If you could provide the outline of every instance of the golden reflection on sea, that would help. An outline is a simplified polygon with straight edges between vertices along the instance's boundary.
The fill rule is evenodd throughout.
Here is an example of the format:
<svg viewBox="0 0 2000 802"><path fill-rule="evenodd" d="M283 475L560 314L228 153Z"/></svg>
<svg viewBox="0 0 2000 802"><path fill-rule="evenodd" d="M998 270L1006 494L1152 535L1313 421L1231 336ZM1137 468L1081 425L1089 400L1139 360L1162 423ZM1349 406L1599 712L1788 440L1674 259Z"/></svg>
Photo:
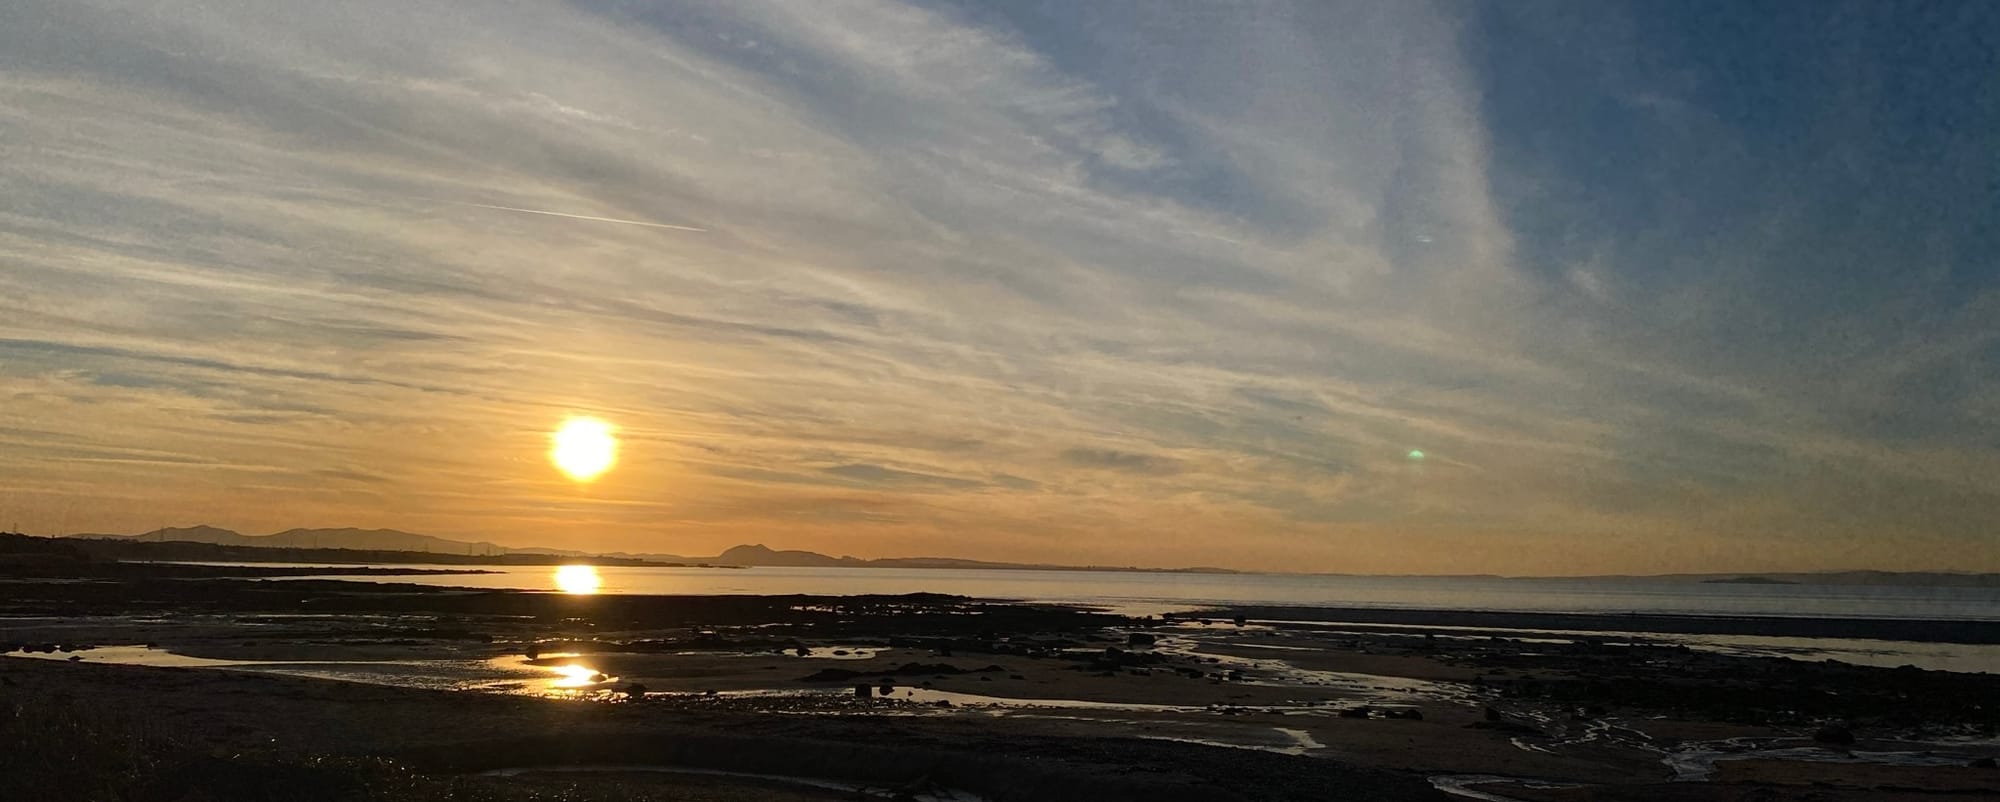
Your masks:
<svg viewBox="0 0 2000 802"><path fill-rule="evenodd" d="M554 575L555 586L564 593L573 594L596 594L602 585L602 580L596 568L590 565L564 565L557 568Z"/></svg>

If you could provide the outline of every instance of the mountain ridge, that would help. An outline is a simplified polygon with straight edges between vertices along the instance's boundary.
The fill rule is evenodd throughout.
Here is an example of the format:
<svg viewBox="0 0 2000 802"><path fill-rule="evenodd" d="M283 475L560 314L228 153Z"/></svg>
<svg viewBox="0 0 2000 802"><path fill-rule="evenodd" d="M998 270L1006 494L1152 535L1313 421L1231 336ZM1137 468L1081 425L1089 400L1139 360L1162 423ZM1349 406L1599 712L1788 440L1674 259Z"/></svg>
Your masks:
<svg viewBox="0 0 2000 802"><path fill-rule="evenodd" d="M666 563L766 567L891 568L1079 571L1088 570L1166 573L1231 574L1258 572L1212 567L1156 568L1121 566L1087 566L989 561L947 557L896 557L865 559L846 555L836 556L798 549L774 549L762 543L736 545L712 557L656 553L609 552L601 553L540 547L508 547L486 541L464 541L391 529L335 528L294 528L266 535L248 535L204 524L186 527L167 527L136 535L81 533L67 537L163 542L180 541L232 546L422 552L472 556L534 555L562 557L601 557ZM1730 585L1812 584L2000 588L2000 574L1933 571L1838 570L1817 572L1733 572L1557 577L1503 577L1492 575L1458 575L1454 578L1495 579L1551 579L1571 581L1644 581ZM1367 576L1324 573L1315 576Z"/></svg>
<svg viewBox="0 0 2000 802"><path fill-rule="evenodd" d="M507 547L485 541L469 542L390 529L332 528L295 528L267 535L251 535L203 524L189 527L168 527L134 535L79 533L67 537L153 542L190 542L229 546L422 552L475 556L538 555L631 559L665 563L770 567L850 567L954 568L1000 570L1100 570L1175 573L1242 573L1222 568L1146 568L1123 566L1075 566L984 561L958 558L912 557L865 559L849 556L832 556L811 551L773 549L761 543L734 546L711 558L660 553L596 553L540 547Z"/></svg>

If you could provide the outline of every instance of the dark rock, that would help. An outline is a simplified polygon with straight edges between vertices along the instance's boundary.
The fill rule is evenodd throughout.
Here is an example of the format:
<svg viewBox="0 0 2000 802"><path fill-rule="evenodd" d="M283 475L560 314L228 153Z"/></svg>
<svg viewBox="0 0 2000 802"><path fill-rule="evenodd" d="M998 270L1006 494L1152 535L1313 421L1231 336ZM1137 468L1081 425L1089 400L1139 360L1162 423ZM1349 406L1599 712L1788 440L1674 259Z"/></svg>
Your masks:
<svg viewBox="0 0 2000 802"><path fill-rule="evenodd" d="M1982 757L1970 761L1968 765L1971 768L1989 769L2000 768L2000 761L1996 761L1994 757Z"/></svg>
<svg viewBox="0 0 2000 802"><path fill-rule="evenodd" d="M1156 645L1158 637L1150 633L1133 632L1127 634L1127 646L1139 646L1150 647Z"/></svg>
<svg viewBox="0 0 2000 802"><path fill-rule="evenodd" d="M1846 728L1838 725L1827 725L1813 734L1813 740L1820 743L1838 745L1852 745L1856 740L1854 734Z"/></svg>

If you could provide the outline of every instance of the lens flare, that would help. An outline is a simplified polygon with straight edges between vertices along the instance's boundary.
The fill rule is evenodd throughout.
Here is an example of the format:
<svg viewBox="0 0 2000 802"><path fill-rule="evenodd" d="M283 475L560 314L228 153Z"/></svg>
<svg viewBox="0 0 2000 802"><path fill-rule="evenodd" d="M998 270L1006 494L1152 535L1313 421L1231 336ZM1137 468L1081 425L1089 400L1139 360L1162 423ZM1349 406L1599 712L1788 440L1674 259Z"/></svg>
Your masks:
<svg viewBox="0 0 2000 802"><path fill-rule="evenodd" d="M575 481L582 482L592 481L610 469L616 462L618 442L609 423L597 419L580 417L567 420L551 436L552 445L549 454L552 463L561 471Z"/></svg>

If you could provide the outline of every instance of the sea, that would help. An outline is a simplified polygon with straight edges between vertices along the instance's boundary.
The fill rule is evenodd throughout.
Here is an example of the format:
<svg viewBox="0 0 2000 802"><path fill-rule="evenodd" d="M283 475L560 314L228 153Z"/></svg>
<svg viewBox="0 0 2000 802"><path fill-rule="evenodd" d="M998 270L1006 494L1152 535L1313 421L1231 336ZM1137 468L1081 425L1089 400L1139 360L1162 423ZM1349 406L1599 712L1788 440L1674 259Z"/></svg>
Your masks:
<svg viewBox="0 0 2000 802"><path fill-rule="evenodd" d="M1230 605L1478 610L1517 612L1610 613L2000 621L2000 588L1674 582L1642 579L1358 576L1245 573L1226 574L1121 571L774 567L728 568L633 566L595 566L599 594L775 595L851 595L932 592L984 598L1093 605L1130 615ZM330 578L487 589L560 590L556 566L414 564L384 567L475 569L493 573L365 577L326 575ZM213 564L318 567L308 563L209 563Z"/></svg>
<svg viewBox="0 0 2000 802"><path fill-rule="evenodd" d="M1759 616L2000 622L2000 588L1873 585L1709 583L1647 579L1358 576L1245 573L1226 574L1121 571L774 567L724 568L604 565L591 567L592 593L659 595L838 595L940 593L988 599L1087 605L1134 617L1233 605L1325 608L1325 612L1290 611L1287 620L1341 625L1341 608L1711 616ZM1462 632L1454 637L1511 637L1536 633L1551 640L1623 635L1720 653L1965 672L2000 673L2000 644L1931 643L1918 640L1636 633L1470 627L1426 628ZM559 566L403 564L383 567L483 570L491 573L369 576L339 573L355 566L308 563L202 563L213 565L324 567L329 571L269 581L321 578L468 588L576 592L558 580Z"/></svg>

